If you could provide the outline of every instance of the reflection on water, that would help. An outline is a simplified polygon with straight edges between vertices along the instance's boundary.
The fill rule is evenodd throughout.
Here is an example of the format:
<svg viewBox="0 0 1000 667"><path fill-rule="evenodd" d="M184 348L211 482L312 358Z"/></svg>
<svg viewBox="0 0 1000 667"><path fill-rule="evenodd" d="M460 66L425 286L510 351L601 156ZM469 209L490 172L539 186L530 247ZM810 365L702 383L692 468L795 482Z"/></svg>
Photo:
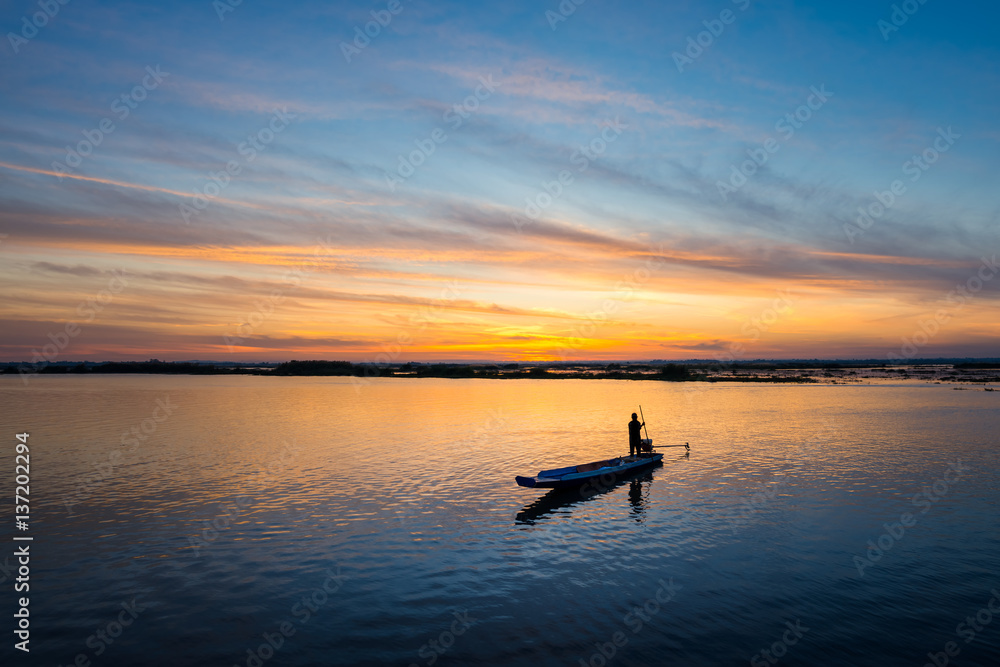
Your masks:
<svg viewBox="0 0 1000 667"><path fill-rule="evenodd" d="M744 665L797 620L811 629L782 658L782 664L862 665L921 664L955 638L956 624L988 603L1000 569L997 393L957 392L940 385L821 386L701 385L626 381L379 379L359 388L346 378L40 376L25 388L18 378L0 378L0 411L8 434L29 431L32 444L32 659L45 664L70 664L79 656L104 665L283 665L578 664L621 631L627 640L609 665ZM667 454L663 465L583 497L517 487L513 476L627 453L627 420L639 404L658 445L691 443L691 456ZM1000 631L988 626L960 650L962 666L1000 663ZM143 611L98 657L91 637L133 602ZM651 603L662 582L675 582L676 594L637 628L631 611ZM882 534L907 511L917 520L890 543ZM956 460L969 472L934 487ZM936 495L924 514L912 501L927 488ZM860 576L855 557L875 558ZM9 475L0 482L6 498L14 493ZM10 542L11 526L4 524L0 537Z"/></svg>
<svg viewBox="0 0 1000 667"><path fill-rule="evenodd" d="M515 518L515 523L532 525L537 521L550 514L565 513L577 504L586 502L611 492L627 484L629 488L628 500L631 505L637 521L641 521L643 498L643 483L651 483L654 477L654 470L670 463L674 459L666 458L655 466L653 470L640 470L627 475L620 475L608 485L597 480L576 488L552 489L524 507ZM679 460L690 457L689 451L674 458Z"/></svg>
<svg viewBox="0 0 1000 667"><path fill-rule="evenodd" d="M538 499L527 505L516 516L516 523L532 525L544 517L551 514L568 514L571 509L578 504L587 502L628 484L630 488L628 499L634 508L641 504L641 481L651 482L653 478L653 471L638 471L629 476L621 476L614 482L608 485L596 485L585 488L552 489Z"/></svg>
<svg viewBox="0 0 1000 667"><path fill-rule="evenodd" d="M633 509L633 516L637 522L642 522L644 498L643 495L642 482L637 479L630 481L629 501ZM651 479L646 481L651 481Z"/></svg>

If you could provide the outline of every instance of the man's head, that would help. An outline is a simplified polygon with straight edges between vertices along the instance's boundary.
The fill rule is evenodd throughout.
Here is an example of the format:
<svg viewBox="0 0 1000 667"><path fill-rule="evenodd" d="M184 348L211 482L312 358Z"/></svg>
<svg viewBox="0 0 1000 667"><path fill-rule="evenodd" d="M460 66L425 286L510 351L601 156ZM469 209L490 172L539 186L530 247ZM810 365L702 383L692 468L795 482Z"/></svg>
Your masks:
<svg viewBox="0 0 1000 667"><path fill-rule="evenodd" d="M637 413L633 413L632 412L631 417L633 420L637 420Z"/></svg>

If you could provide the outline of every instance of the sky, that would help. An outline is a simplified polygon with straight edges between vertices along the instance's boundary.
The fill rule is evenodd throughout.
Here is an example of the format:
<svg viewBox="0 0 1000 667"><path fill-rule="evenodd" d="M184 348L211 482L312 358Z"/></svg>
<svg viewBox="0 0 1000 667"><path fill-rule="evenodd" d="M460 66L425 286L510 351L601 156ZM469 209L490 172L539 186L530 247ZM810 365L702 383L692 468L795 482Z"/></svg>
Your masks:
<svg viewBox="0 0 1000 667"><path fill-rule="evenodd" d="M1000 55L995 2L814 2L742 0L615 3L602 0L483 3L407 1L345 2L182 1L159 4L69 0L1 1L0 15L0 361L345 359L359 362L685 359L997 357L1000 230Z"/></svg>

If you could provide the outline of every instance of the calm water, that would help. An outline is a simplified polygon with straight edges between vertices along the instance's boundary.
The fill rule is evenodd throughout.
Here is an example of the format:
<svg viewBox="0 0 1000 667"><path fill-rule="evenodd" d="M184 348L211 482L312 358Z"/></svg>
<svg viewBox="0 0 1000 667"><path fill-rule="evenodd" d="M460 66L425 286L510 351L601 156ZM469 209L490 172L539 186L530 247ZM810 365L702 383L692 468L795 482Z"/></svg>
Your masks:
<svg viewBox="0 0 1000 667"><path fill-rule="evenodd" d="M945 385L801 386L698 385L615 381L382 379L362 388L338 378L107 377L36 377L26 390L15 376L0 380L4 499L12 498L14 433L31 433L31 659L18 664L70 665L81 654L95 665L581 665L853 665L922 665L954 641L959 666L1000 664L1000 620L985 610L1000 582L998 439L1000 392L956 391ZM641 403L655 444L691 443L691 453L667 448L663 466L585 499L516 487L513 476L623 453L628 416ZM1 559L13 553L12 502L5 499ZM13 611L12 575L3 573L3 609ZM12 618L6 610L4 656L12 656ZM892 527L906 511L916 515L909 527Z"/></svg>

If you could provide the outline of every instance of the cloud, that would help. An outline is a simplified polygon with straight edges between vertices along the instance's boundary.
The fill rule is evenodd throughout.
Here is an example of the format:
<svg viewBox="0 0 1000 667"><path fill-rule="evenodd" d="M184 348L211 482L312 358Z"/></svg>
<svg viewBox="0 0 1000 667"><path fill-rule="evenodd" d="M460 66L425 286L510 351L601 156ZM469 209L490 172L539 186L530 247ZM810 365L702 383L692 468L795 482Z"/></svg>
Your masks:
<svg viewBox="0 0 1000 667"><path fill-rule="evenodd" d="M32 262L32 267L38 270L51 273L55 273L63 275L70 275L78 277L92 277L105 275L105 272L96 268L82 265L70 266L61 265L43 261Z"/></svg>

